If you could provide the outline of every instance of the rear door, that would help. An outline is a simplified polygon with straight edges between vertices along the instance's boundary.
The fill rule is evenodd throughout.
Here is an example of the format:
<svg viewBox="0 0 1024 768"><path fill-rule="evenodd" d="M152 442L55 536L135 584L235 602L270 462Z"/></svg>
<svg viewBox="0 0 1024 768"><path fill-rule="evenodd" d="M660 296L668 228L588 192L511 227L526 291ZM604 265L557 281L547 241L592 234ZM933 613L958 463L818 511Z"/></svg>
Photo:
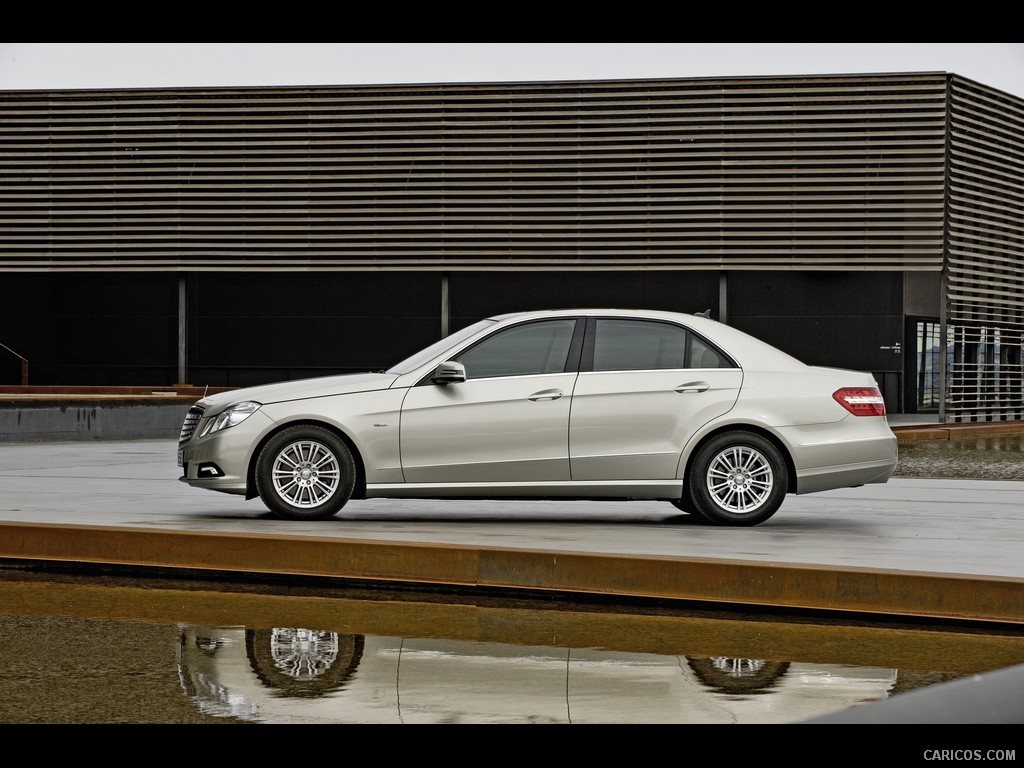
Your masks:
<svg viewBox="0 0 1024 768"><path fill-rule="evenodd" d="M662 321L600 316L589 320L580 373L574 392L569 425L570 472L573 480L654 480L675 478L682 448L692 434L710 420L729 411L735 403L742 380L742 370L709 341L676 324Z"/></svg>

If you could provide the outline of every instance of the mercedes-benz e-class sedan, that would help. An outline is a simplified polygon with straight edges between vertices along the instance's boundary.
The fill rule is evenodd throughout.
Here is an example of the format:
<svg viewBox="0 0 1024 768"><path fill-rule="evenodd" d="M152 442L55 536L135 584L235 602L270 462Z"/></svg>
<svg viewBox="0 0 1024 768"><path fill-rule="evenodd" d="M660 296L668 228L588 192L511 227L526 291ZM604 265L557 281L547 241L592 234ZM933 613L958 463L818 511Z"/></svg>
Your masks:
<svg viewBox="0 0 1024 768"><path fill-rule="evenodd" d="M336 514L351 498L661 499L704 522L723 525L756 525L772 517L789 493L802 494L888 481L897 464L897 443L886 419L884 402L871 373L808 365L747 334L703 316L660 311L597 309L522 312L491 317L470 325L382 372L339 375L238 389L202 398L188 412L179 439L178 462L188 485L260 499L277 517L296 520L324 519Z"/></svg>

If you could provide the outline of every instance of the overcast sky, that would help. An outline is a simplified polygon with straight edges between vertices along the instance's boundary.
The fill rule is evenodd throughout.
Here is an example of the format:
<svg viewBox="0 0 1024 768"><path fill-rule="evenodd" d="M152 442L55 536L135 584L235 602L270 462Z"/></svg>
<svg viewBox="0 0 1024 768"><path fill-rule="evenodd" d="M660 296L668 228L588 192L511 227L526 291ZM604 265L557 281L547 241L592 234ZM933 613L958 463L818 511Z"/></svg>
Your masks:
<svg viewBox="0 0 1024 768"><path fill-rule="evenodd" d="M0 43L0 89L47 89L312 85L489 82L781 75L852 74L903 72L951 72L1024 98L1024 43Z"/></svg>

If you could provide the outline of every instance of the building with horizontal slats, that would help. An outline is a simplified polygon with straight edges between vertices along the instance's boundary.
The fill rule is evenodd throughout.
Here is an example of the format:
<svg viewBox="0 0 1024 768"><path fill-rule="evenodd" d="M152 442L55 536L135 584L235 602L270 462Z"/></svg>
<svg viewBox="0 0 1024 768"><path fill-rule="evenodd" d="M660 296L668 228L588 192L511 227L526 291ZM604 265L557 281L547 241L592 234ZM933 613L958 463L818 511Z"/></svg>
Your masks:
<svg viewBox="0 0 1024 768"><path fill-rule="evenodd" d="M44 385L240 386L288 378L383 368L471 321L501 311L578 306L641 307L703 313L758 336L809 363L872 371L892 412L927 412L952 421L1024 420L1024 100L948 72L855 75L404 85L0 92L0 383Z"/></svg>

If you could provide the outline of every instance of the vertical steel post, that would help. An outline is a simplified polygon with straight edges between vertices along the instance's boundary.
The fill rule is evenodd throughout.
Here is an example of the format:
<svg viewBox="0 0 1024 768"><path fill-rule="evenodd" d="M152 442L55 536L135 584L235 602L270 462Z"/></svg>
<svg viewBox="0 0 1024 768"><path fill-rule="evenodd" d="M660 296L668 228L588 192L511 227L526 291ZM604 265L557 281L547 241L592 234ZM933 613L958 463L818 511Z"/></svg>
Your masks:
<svg viewBox="0 0 1024 768"><path fill-rule="evenodd" d="M450 332L450 309L449 286L449 274L445 271L441 276L441 289L440 326L441 338L448 336Z"/></svg>
<svg viewBox="0 0 1024 768"><path fill-rule="evenodd" d="M178 282L178 383L182 385L187 384L187 329L186 276L180 275Z"/></svg>
<svg viewBox="0 0 1024 768"><path fill-rule="evenodd" d="M728 324L728 280L727 278L728 272L725 270L720 271L719 286L719 311L717 320L723 324Z"/></svg>

